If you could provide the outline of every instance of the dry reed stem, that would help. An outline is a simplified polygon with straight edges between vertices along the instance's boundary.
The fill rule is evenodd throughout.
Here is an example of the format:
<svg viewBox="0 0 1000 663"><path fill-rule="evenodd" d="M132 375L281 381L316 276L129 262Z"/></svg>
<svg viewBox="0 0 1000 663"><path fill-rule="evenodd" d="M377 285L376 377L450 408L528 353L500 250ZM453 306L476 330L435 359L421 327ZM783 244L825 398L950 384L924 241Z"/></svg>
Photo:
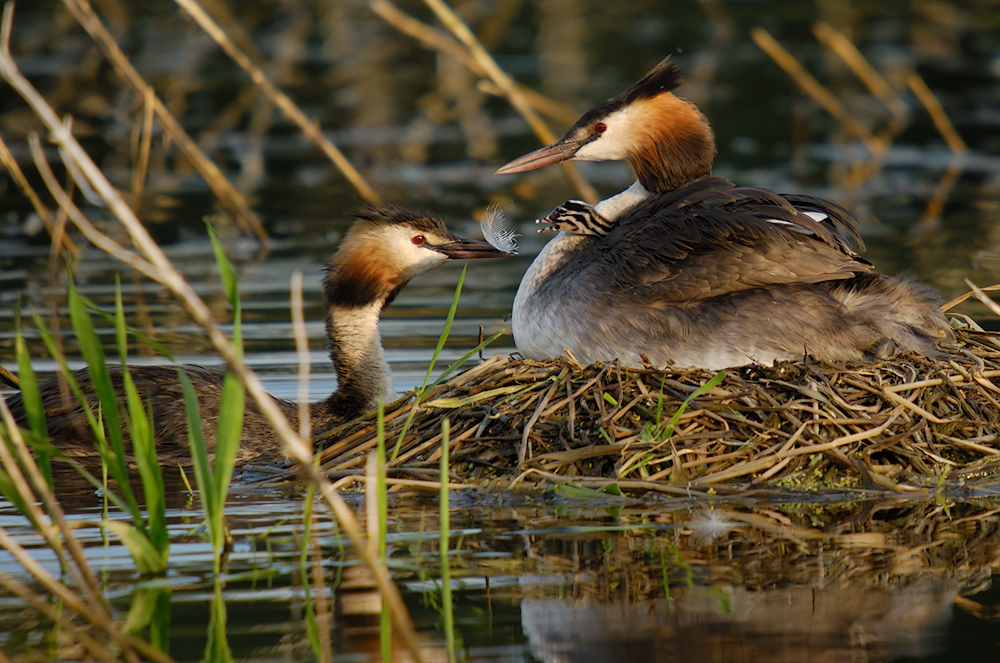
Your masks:
<svg viewBox="0 0 1000 663"><path fill-rule="evenodd" d="M529 438L533 427L538 420L549 401L569 372L569 368L564 368L551 386L542 398L539 404L525 426L520 445L518 449L518 467L521 468L528 457L529 447Z"/></svg>
<svg viewBox="0 0 1000 663"><path fill-rule="evenodd" d="M310 440L312 435L311 426L309 389L310 359L310 351L304 316L303 289L303 275L300 270L296 270L292 273L290 287L293 336L295 340L296 351L298 362L298 410L300 425L299 434L303 440Z"/></svg>
<svg viewBox="0 0 1000 663"><path fill-rule="evenodd" d="M122 79L144 98L151 96L156 114L164 131L177 145L203 177L215 196L228 208L242 227L254 233L265 246L269 240L267 234L256 215L214 162L209 159L173 116L168 109L129 61L95 13L87 0L62 0L72 15L97 43Z"/></svg>
<svg viewBox="0 0 1000 663"><path fill-rule="evenodd" d="M952 163L937 184L934 192L927 204L923 213L918 222L921 228L928 229L940 220L946 203L964 170L962 163Z"/></svg>
<svg viewBox="0 0 1000 663"><path fill-rule="evenodd" d="M957 155L963 155L967 153L968 149L966 145L950 120L936 96L929 88L924 80L916 72L912 72L908 77L907 81L910 88L927 110L935 126L951 150Z"/></svg>
<svg viewBox="0 0 1000 663"><path fill-rule="evenodd" d="M893 391L883 390L883 394L890 400L911 410L926 419L935 423L940 424L952 423L952 422L941 419L928 412L913 402L919 395L919 391L908 399L902 397Z"/></svg>
<svg viewBox="0 0 1000 663"><path fill-rule="evenodd" d="M13 374L7 369L0 365L0 382L14 389L20 389L20 380L18 376Z"/></svg>
<svg viewBox="0 0 1000 663"><path fill-rule="evenodd" d="M547 144L556 141L556 136L538 114L526 96L506 73L498 65L468 27L443 0L423 0L451 32L465 45L472 57L495 85L500 89L511 104L526 120L540 141ZM599 200L598 194L583 178L574 164L564 161L561 165L582 198L593 205ZM387 0L373 0L381 3Z"/></svg>
<svg viewBox="0 0 1000 663"><path fill-rule="evenodd" d="M387 477L386 482L388 486L415 488L430 492L440 492L441 482L425 479L405 479L394 477ZM341 476L334 485L341 490L354 483L364 485L366 489L366 494L374 494L374 492L368 493L367 474L350 474ZM449 481L449 490L471 490L481 488L480 484L453 482Z"/></svg>
<svg viewBox="0 0 1000 663"><path fill-rule="evenodd" d="M48 489L47 484L27 447L5 400L0 395L0 417L8 432L8 437L0 446L0 458L12 485L23 500L29 518L55 553L62 566L67 568L99 619L108 618L109 612L98 589L98 584L75 537L68 535L65 548L59 537L59 533L67 533L71 530L64 518L61 510ZM69 547L70 556L65 555ZM16 460L12 453L18 454Z"/></svg>
<svg viewBox="0 0 1000 663"><path fill-rule="evenodd" d="M31 203L46 229L52 238L54 255L58 255L58 248L60 244L75 261L79 251L70 237L66 236L57 225L50 212L45 206L38 195L30 185L2 137L0 135L0 163L3 163L14 182Z"/></svg>
<svg viewBox="0 0 1000 663"><path fill-rule="evenodd" d="M354 167L346 157L323 133L318 123L310 118L285 94L274 85L260 68L253 64L247 56L239 49L219 26L195 0L175 0L220 47L225 53L245 71L255 85L282 113L286 118L298 126L304 136L314 144L333 162L362 198L369 202L376 203L382 199Z"/></svg>
<svg viewBox="0 0 1000 663"><path fill-rule="evenodd" d="M460 43L436 29L402 11L386 0L373 0L368 4L374 12L399 31L423 43L427 48L445 53L459 61L481 78L478 87L488 94L495 96L504 96L503 90L491 81L487 80L488 74ZM515 81L515 86L523 93L531 105L541 113L567 125L574 123L578 116L575 111Z"/></svg>
<svg viewBox="0 0 1000 663"><path fill-rule="evenodd" d="M0 585L11 594L19 598L38 612L46 617L60 629L71 635L74 641L82 645L95 659L112 663L118 662L120 658L111 653L107 648L73 623L65 612L57 609L51 603L51 597L39 595L26 586L7 574L0 572Z"/></svg>
<svg viewBox="0 0 1000 663"><path fill-rule="evenodd" d="M754 28L751 33L755 42L763 50L811 97L840 122L846 131L860 140L874 157L879 157L885 152L887 145L876 137L856 116L849 112L836 96L820 83L786 50L763 28Z"/></svg>
<svg viewBox="0 0 1000 663"><path fill-rule="evenodd" d="M133 147L133 157L136 165L133 171L133 179L132 193L134 208L137 214L140 209L151 152L153 133L153 124L155 113L154 93L148 88L142 92L142 106L143 110L141 122L133 133L134 140Z"/></svg>
<svg viewBox="0 0 1000 663"><path fill-rule="evenodd" d="M858 78L866 85L873 95L883 103L898 123L903 123L907 120L908 108L906 104L850 40L842 33L824 22L818 22L813 27L813 33L819 40L841 58Z"/></svg>
<svg viewBox="0 0 1000 663"><path fill-rule="evenodd" d="M972 291L973 295L993 313L998 316L1000 316L1000 305L996 304L985 292L973 283L970 279L966 278L965 281Z"/></svg>
<svg viewBox="0 0 1000 663"><path fill-rule="evenodd" d="M947 312L969 299L975 296L975 292L971 290L969 292L955 298L944 304L941 308L942 312ZM979 289L984 292L1000 291L1000 284L994 284L996 285L987 286Z"/></svg>
<svg viewBox="0 0 1000 663"><path fill-rule="evenodd" d="M17 69L9 51L12 4L5 9L0 42L0 71L8 81L29 104L51 132L51 138L77 166L89 183L128 232L134 244L145 257L136 263L148 267L143 273L166 286L178 297L194 321L205 330L211 343L242 382L283 443L285 451L300 464L300 468L315 484L331 506L342 527L363 561L372 571L376 583L390 607L394 622L410 654L418 661L422 660L415 633L398 589L392 581L385 566L367 554L364 536L350 508L332 489L328 480L312 465L312 450L290 426L284 415L264 389L255 373L246 366L202 299L198 296L152 238L116 189L110 183L45 101ZM109 246L116 254L125 255L132 253L119 246Z"/></svg>
<svg viewBox="0 0 1000 663"><path fill-rule="evenodd" d="M143 273L149 274L155 272L155 267L143 258L123 247L111 238L94 227L72 200L71 196L62 188L49 165L39 138L37 134L30 134L29 139L29 148L38 171L54 200L82 234L95 246L111 255L116 259Z"/></svg>

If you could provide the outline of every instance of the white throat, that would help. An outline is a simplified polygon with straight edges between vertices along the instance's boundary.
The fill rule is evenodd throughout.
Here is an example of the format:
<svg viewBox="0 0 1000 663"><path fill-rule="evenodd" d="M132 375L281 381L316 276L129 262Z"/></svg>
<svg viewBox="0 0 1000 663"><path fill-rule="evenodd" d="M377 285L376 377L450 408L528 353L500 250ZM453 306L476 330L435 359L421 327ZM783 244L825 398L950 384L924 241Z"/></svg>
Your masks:
<svg viewBox="0 0 1000 663"><path fill-rule="evenodd" d="M365 412L377 407L379 396L387 403L394 397L390 367L385 358L378 327L378 323L384 302L379 300L362 307L334 307L329 314L331 353L337 373L338 391L348 389L363 396L365 400Z"/></svg>
<svg viewBox="0 0 1000 663"><path fill-rule="evenodd" d="M524 356L531 357L557 356L562 354L562 345L553 349L553 339L560 339L561 317L554 311L539 309L540 303L551 299L537 296L538 290L552 275L564 254L589 237L559 231L539 252L523 276L513 302L512 311L512 330L517 348Z"/></svg>
<svg viewBox="0 0 1000 663"><path fill-rule="evenodd" d="M615 195L601 201L594 206L594 210L604 218L609 221L615 221L627 210L636 204L653 195L637 180L629 187L623 191Z"/></svg>

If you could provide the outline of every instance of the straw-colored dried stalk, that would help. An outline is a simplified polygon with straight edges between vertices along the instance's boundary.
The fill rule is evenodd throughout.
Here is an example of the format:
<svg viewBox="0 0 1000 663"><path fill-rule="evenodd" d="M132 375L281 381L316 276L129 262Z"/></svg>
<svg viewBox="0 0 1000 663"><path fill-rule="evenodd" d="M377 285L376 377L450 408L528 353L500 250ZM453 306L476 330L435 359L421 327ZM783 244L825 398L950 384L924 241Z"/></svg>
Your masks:
<svg viewBox="0 0 1000 663"><path fill-rule="evenodd" d="M616 364L581 367L565 360L535 361L495 357L432 388L422 399L389 472L423 481L433 480L441 450L440 422L447 416L452 421L451 453L454 478L467 484L503 486L513 483L542 481L599 487L615 482L620 488L681 494L746 491L751 489L840 490L867 488L924 494L944 486L975 487L996 479L1000 460L1000 334L958 329L944 361L909 353L861 367L833 367L807 361L731 369L718 386L684 404L713 374L699 370L628 369ZM327 446L322 454L323 468L336 477L362 473L366 454L375 446L375 422L370 417L343 425L320 436ZM400 435L414 402L406 397L386 408L385 429L389 441Z"/></svg>
<svg viewBox="0 0 1000 663"><path fill-rule="evenodd" d="M213 345L246 387L248 395L257 401L289 455L298 460L331 507L345 533L354 545L359 556L371 570L376 583L393 616L393 623L414 660L422 660L414 629L399 591L393 583L385 566L368 554L364 536L350 508L322 474L314 468L312 450L298 435L264 389L258 377L251 371L212 315L206 304L185 280L126 203L121 193L110 182L74 137L70 120L62 121L45 99L20 72L10 52L9 43L13 17L13 3L6 3L0 28L0 74L22 97L50 132L50 140L58 145L65 165L79 173L78 180L89 185L128 233L135 248L134 252L95 230L56 181L47 182L50 190L73 222L96 245L148 277L164 285L181 300L192 319L202 326ZM32 142L37 163L43 171L48 167L39 153L39 141L36 135ZM66 1L86 4L84 0Z"/></svg>

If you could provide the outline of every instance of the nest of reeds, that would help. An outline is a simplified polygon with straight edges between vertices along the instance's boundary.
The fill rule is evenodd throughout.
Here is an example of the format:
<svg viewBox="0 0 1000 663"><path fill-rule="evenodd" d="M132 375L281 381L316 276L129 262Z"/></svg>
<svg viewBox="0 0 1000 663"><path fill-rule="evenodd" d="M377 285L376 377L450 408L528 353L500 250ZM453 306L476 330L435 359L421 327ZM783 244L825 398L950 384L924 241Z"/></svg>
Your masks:
<svg viewBox="0 0 1000 663"><path fill-rule="evenodd" d="M533 361L496 356L429 389L418 399L411 394L385 408L384 425L392 476L437 481L444 418L450 421L451 481L499 487L544 481L595 489L614 484L621 489L693 495L758 489L927 491L944 488L985 488L995 481L1000 463L1000 334L958 329L943 361L908 353L860 367L836 367L807 361L732 369L719 376L703 370L659 370L607 364L582 367L567 360ZM323 467L335 477L363 473L367 454L376 447L377 423L370 417L341 426L324 435Z"/></svg>

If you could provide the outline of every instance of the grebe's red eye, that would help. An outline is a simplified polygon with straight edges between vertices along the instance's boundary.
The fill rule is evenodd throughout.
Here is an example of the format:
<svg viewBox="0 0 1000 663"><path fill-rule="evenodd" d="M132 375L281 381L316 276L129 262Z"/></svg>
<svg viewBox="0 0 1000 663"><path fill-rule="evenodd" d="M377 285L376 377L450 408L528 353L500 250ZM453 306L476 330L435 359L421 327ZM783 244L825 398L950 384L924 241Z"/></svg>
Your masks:
<svg viewBox="0 0 1000 663"><path fill-rule="evenodd" d="M411 241L415 245L421 245L425 243L425 237L422 235L418 235L413 237Z"/></svg>
<svg viewBox="0 0 1000 663"><path fill-rule="evenodd" d="M599 134L604 133L607 129L607 125L602 122L598 122L593 126L593 130L595 134Z"/></svg>

